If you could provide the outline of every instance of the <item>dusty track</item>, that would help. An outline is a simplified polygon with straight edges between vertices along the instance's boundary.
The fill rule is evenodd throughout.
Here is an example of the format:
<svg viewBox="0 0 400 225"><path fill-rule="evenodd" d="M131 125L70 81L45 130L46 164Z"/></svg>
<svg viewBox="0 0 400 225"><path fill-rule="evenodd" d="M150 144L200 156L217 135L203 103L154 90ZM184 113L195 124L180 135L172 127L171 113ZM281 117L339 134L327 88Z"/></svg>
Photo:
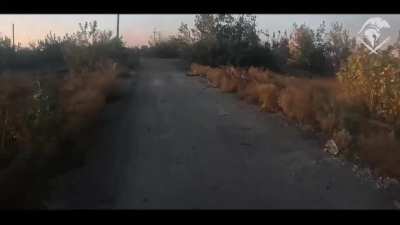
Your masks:
<svg viewBox="0 0 400 225"><path fill-rule="evenodd" d="M130 93L125 99L108 108L103 117L103 126L98 129L97 145L93 146L95 155L85 167L74 170L59 179L49 204L49 208L127 208L152 209L256 208L393 208L393 202L388 193L378 190L373 182L368 182L355 176L348 163L344 164L321 151L321 144L314 139L305 137L296 127L286 125L277 115L258 112L256 107L239 101L235 95L222 94L216 89L206 88L199 78L186 77L176 60L158 59L142 59L142 67L130 88Z"/></svg>

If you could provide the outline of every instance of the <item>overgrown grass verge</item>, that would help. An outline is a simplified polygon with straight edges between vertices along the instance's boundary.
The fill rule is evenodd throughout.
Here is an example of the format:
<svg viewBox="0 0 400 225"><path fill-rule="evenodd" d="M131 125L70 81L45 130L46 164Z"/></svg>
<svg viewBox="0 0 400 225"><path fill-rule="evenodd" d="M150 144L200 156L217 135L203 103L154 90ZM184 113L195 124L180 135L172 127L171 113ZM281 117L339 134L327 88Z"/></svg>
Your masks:
<svg viewBox="0 0 400 225"><path fill-rule="evenodd" d="M37 207L38 201L46 191L44 187L49 178L59 174L68 168L81 165L86 156L85 148L89 145L87 141L89 130L96 122L97 117L107 103L117 100L122 97L119 89L122 82L121 74L126 73L126 69L111 62L105 62L95 70L68 73L62 76L53 75L27 75L15 76L11 74L3 74L0 78L0 168L0 208L26 208Z"/></svg>
<svg viewBox="0 0 400 225"><path fill-rule="evenodd" d="M301 124L308 129L316 133L321 133L326 140L333 140L339 149L339 154L352 160L359 159L375 170L378 175L382 175L400 178L400 142L397 133L399 127L393 123L389 123L381 117L377 116L363 96L356 95L342 82L334 78L328 79L314 79L285 76L263 69L252 67L245 69L226 67L210 68L212 67L192 63L189 75L194 76L201 76L206 77L210 84L224 92L236 92L242 100L259 105L262 111L282 113L288 120ZM390 115L396 114L392 110Z"/></svg>
<svg viewBox="0 0 400 225"><path fill-rule="evenodd" d="M55 176L69 168L81 165L86 156L89 143L90 130L97 124L97 117L107 103L113 102L121 98L123 94L120 90L122 86L126 87L126 79L132 76L127 71L136 68L140 62L139 54L136 49L126 47L122 39L114 37L111 31L99 30L97 21L81 23L77 32L59 37L51 33L41 40L27 48L13 47L9 38L0 38L0 55L5 56L0 58L0 208L28 208L37 207L36 203L49 188L45 188L49 177Z"/></svg>

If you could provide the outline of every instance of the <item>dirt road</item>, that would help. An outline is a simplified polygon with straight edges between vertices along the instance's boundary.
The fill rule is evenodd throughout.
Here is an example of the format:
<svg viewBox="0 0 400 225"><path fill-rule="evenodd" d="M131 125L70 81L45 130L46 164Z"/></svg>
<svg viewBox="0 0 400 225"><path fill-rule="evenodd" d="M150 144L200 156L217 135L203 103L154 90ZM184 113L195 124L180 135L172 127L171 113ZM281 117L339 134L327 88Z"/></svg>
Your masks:
<svg viewBox="0 0 400 225"><path fill-rule="evenodd" d="M388 193L377 189L375 183L358 177L352 171L352 165L336 160L321 150L321 144L314 139L306 136L297 128L286 124L279 116L259 112L257 107L239 101L236 95L220 93L217 89L207 88L199 78L186 77L176 60L158 59L142 59L142 67L130 88L130 94L122 101L107 109L103 116L103 126L98 128L99 133L93 159L84 167L70 172L55 182L55 189L48 204L50 208L178 209L265 208L306 208L310 209L321 208L394 208L393 200Z"/></svg>

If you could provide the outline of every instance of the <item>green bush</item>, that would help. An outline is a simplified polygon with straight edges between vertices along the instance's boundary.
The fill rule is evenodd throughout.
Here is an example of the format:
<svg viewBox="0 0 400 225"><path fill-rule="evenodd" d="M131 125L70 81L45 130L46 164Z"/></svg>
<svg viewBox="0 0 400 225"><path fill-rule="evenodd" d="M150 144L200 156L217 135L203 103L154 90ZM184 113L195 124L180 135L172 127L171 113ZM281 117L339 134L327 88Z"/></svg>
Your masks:
<svg viewBox="0 0 400 225"><path fill-rule="evenodd" d="M229 15L198 15L195 22L196 28L193 34L195 40L188 44L193 48L186 48L186 55L190 55L190 57L184 57L196 63L211 65L211 66L230 65L244 67L256 66L267 67L271 69L278 69L279 60L276 58L274 53L269 46L264 46L260 43L260 39L256 30L255 16L247 15L243 15L236 17ZM180 37L187 37L188 30L181 27L180 32L183 33Z"/></svg>
<svg viewBox="0 0 400 225"><path fill-rule="evenodd" d="M349 36L349 31L344 29L342 25L338 23L333 23L329 32L327 32L325 23L323 22L318 29L314 30L304 25L298 26L294 23L290 49L290 56L300 68L319 74L324 75L328 74L332 75L339 70L340 66L347 58L350 54L351 50L355 47L355 39L351 39Z"/></svg>
<svg viewBox="0 0 400 225"><path fill-rule="evenodd" d="M368 50L360 48L349 57L347 64L344 65L338 75L339 80L340 80L346 88L347 94L361 98L371 112L377 117L381 118L390 123L400 123L400 63L399 58L393 56L387 52L383 52L380 54L369 54Z"/></svg>

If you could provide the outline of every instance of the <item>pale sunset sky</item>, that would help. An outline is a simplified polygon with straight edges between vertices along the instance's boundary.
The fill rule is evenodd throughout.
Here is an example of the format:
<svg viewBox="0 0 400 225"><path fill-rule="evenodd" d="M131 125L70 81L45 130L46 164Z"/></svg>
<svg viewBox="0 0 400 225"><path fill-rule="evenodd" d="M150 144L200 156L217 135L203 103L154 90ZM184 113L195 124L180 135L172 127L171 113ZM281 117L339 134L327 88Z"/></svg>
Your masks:
<svg viewBox="0 0 400 225"><path fill-rule="evenodd" d="M15 23L15 43L19 42L24 46L31 42L42 38L51 31L57 35L74 32L78 29L78 23L81 22L97 20L100 29L112 30L114 34L116 30L116 15L108 14L102 14L98 15L92 14L26 14L2 14L0 17L0 36L11 36L12 28L12 24ZM356 34L366 20L371 17L378 16L388 21L391 26L390 33L392 40L397 38L397 34L400 29L400 14L396 15L385 14L377 15L358 14L354 15L348 14L314 14L310 15L302 14L257 14L257 25L259 29L267 29L271 31L290 29L293 23L302 24L304 23L315 29L323 20L328 24L337 21L343 23L345 27L349 29L352 34ZM154 29L161 32L162 37L167 37L168 35L175 34L181 22L186 23L192 27L194 23L194 14L120 14L120 33L128 46L134 46L146 44L153 33Z"/></svg>

